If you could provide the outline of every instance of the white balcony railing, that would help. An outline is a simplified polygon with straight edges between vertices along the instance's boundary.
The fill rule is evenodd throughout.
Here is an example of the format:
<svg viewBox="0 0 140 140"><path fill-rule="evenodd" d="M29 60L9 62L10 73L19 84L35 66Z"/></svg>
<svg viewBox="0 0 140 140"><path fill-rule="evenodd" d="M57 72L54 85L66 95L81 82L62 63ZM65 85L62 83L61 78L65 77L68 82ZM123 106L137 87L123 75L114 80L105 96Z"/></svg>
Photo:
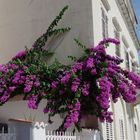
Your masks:
<svg viewBox="0 0 140 140"><path fill-rule="evenodd" d="M0 140L17 140L16 137L16 135L15 128L12 129L11 127L11 129L9 128L7 133L4 132L4 129L2 129L2 132L0 134Z"/></svg>
<svg viewBox="0 0 140 140"><path fill-rule="evenodd" d="M77 133L67 132L68 131L64 132L53 131L47 130L48 128L47 124L43 123L44 122L38 123L40 122L32 123L14 122L10 124L10 129L14 127L15 129L14 133L10 133L8 130L9 133L5 134L4 133L0 134L0 140L101 140L100 133L100 131L96 130L92 130L84 129L81 133L75 132Z"/></svg>

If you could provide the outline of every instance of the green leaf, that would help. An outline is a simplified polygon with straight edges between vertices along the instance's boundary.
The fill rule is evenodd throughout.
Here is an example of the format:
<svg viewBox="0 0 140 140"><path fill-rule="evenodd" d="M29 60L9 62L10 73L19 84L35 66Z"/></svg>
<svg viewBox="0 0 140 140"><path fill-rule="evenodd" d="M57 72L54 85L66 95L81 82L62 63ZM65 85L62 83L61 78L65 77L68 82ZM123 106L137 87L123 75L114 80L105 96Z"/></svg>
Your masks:
<svg viewBox="0 0 140 140"><path fill-rule="evenodd" d="M74 39L74 40L78 46L85 50L86 49L88 48L82 43L81 43L79 39Z"/></svg>
<svg viewBox="0 0 140 140"><path fill-rule="evenodd" d="M67 57L73 61L77 61L77 58L74 56L69 56Z"/></svg>
<svg viewBox="0 0 140 140"><path fill-rule="evenodd" d="M106 68L107 67L107 63L106 62L102 62L101 64L100 62L100 67L104 68L105 67Z"/></svg>
<svg viewBox="0 0 140 140"><path fill-rule="evenodd" d="M67 28L63 28L55 29L49 32L49 37L51 37L53 35L54 36L66 33L66 32L70 31L71 28L69 27L65 27Z"/></svg>
<svg viewBox="0 0 140 140"><path fill-rule="evenodd" d="M45 42L47 42L48 38L49 37L55 33L59 31L60 32L65 32L71 29L69 27L67 28L58 29L54 29L58 24L59 22L62 18L65 12L68 8L68 6L65 6L60 12L58 16L56 16L56 17L52 22L45 33L40 37L38 38L33 46L34 46L34 48L38 49L39 48L43 48L41 47L45 46Z"/></svg>

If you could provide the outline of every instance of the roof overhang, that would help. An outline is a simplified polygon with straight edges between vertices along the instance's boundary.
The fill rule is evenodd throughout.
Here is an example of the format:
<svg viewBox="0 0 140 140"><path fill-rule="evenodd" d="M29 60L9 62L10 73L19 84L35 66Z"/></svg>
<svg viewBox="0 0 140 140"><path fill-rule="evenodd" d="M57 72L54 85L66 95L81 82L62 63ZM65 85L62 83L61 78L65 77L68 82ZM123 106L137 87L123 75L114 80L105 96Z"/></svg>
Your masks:
<svg viewBox="0 0 140 140"><path fill-rule="evenodd" d="M130 14L127 6L124 0L118 0L118 2L121 12L124 17L125 21L125 23L129 31L132 38L137 49L140 50L140 43L137 36L135 29L135 27L130 16Z"/></svg>

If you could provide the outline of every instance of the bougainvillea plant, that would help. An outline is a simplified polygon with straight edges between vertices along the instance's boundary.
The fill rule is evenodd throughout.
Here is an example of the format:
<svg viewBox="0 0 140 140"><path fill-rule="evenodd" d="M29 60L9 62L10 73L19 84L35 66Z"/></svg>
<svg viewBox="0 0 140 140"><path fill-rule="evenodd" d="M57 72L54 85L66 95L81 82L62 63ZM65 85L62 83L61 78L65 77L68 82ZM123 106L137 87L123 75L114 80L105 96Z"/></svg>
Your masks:
<svg viewBox="0 0 140 140"><path fill-rule="evenodd" d="M63 28L55 28L62 17L68 6L65 6L56 18L49 27L45 34L44 34L36 41L31 49L26 49L20 52L8 63L0 66L0 105L2 105L15 96L20 95L24 95L24 99L27 100L28 107L32 109L37 109L39 104L42 99L46 99L46 105L43 109L44 113L48 113L49 119L48 121L51 123L51 118L57 114L65 113L65 117L62 124L59 129L65 130L73 125L80 130L80 122L82 117L86 115L94 115L98 117L101 122L112 122L112 112L109 111L109 106L111 99L115 104L121 97L126 103L131 103L135 102L136 98L136 89L140 88L140 78L137 74L128 71L121 68L120 65L123 61L120 58L108 55L106 51L106 47L108 47L110 42L116 45L120 43L118 40L109 38L102 41L96 46L92 46L88 48L84 45L77 39L74 39L78 46L82 47L84 52L82 56L78 58L71 56L69 57L75 62L70 65L64 65L56 61L50 65L46 64L46 59L52 54L49 50L45 50L44 47L49 37L67 32L71 29L69 27Z"/></svg>

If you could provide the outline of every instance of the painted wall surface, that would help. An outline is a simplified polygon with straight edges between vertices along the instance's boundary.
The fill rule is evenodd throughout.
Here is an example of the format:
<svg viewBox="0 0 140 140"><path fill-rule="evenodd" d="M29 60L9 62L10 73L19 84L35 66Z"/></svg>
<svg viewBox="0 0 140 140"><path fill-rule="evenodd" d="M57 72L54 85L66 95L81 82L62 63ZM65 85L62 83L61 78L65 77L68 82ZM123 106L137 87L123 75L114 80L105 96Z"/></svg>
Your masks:
<svg viewBox="0 0 140 140"><path fill-rule="evenodd" d="M51 43L52 48L56 53L54 57L58 57L61 62L65 63L69 62L67 58L68 55L72 55L79 56L81 53L80 49L74 44L73 38L78 38L82 40L87 46L93 43L96 44L102 39L102 29L101 12L101 8L103 8L108 18L109 29L109 37L114 37L114 26L112 20L115 16L121 27L120 35L121 43L121 58L125 59L125 45L122 40L123 36L127 39L128 46L126 46L128 52L132 51L134 55L136 61L138 61L137 49L131 37L125 22L124 18L121 13L115 0L109 0L110 9L108 12L105 8L101 0L40 0L11 0L13 1L5 0L1 0L0 3L0 63L5 63L9 61L18 51L24 49L25 44L26 46L31 47L33 43L46 29L50 23L61 9L66 5L71 5L69 10L60 24L60 26L65 25L69 25L72 29L71 31L61 38L59 40L55 39L53 43ZM24 118L24 113L26 117L27 116L32 115L33 117L36 116L36 121L47 121L47 116L42 113L42 108L44 107L45 101L41 104L38 111L32 111L28 109L26 103L23 101L11 101L6 104L0 108L0 120L5 121L11 118ZM120 140L120 136L118 120L119 118L123 117L125 124L125 140L132 140L133 135L133 131L132 131L134 123L130 119L131 117L133 121L133 113L130 108L131 107L120 101L116 104L111 106L114 113L114 120L113 128L115 140ZM49 126L49 129L53 129L57 127L61 121L60 117L56 117L55 120L56 122L54 126ZM115 46L112 45L108 50L109 54L115 55ZM124 69L126 67L125 62L121 65ZM122 116L121 110L125 115ZM132 59L130 55L129 59ZM137 118L135 121L137 122Z"/></svg>
<svg viewBox="0 0 140 140"><path fill-rule="evenodd" d="M94 41L96 45L102 38L102 22L101 17L102 13L101 12L101 8L103 8L108 18L108 29L109 37L114 37L114 30L115 28L113 24L113 18L114 16L117 20L121 28L120 35L121 43L120 47L122 48L120 50L121 54L121 58L125 59L124 60L123 64L120 65L124 68L126 67L125 61L126 63L125 49L129 54L129 62L133 59L137 61L138 63L138 56L136 47L133 40L132 39L129 31L128 30L124 17L121 13L121 12L115 0L109 0L108 2L110 6L110 10L108 12L105 8L101 0L92 0L92 5L93 21L93 25ZM114 121L112 125L109 129L112 127L113 134L110 137L116 140L124 139L125 140L133 140L137 137L137 140L139 137L137 136L139 135L135 136L134 123L134 112L132 112L132 106L127 104L120 100L119 102L111 106L114 113L113 117L114 119ZM101 126L104 136L104 138L107 138L108 136L107 132L105 135L106 129L106 124L101 124L102 128ZM108 48L108 52L113 55L115 55L115 46L112 45L112 46ZM123 134L120 129L122 121L120 123L120 120L123 120L123 132L124 130ZM125 46L125 42L123 42L123 38L124 36L126 40L128 45L129 46ZM132 51L134 55L135 58L131 58L130 53L130 51ZM137 126L139 129L138 119L135 119ZM130 69L132 69L132 65L130 62ZM139 118L140 116L136 117Z"/></svg>
<svg viewBox="0 0 140 140"><path fill-rule="evenodd" d="M62 37L51 42L51 46L53 51L55 51L55 55L52 59L56 57L63 63L68 63L69 61L67 57L69 55L79 56L81 54L81 50L77 46L73 40L74 38L78 38L88 45L93 41L92 24L93 26L92 19L92 15L91 10L92 6L91 4L91 0L62 0L40 0L42 1L34 0L15 0L11 1L7 0L1 0L0 3L0 59L0 63L7 63L18 51L23 50L25 46L30 48L36 39L45 32L50 23L64 6L69 5L69 9L63 18L59 25L60 27L64 25L65 26L69 26L72 28L70 32L66 34ZM11 118L15 118L24 119L24 115L27 117L32 116L32 117L36 116L36 121L47 121L47 116L43 114L41 109L44 107L42 103L37 111L32 111L28 109L26 103L23 101L11 101L6 104L2 107L0 107L0 121L6 121ZM51 125L48 129L55 129L59 126L58 124L62 121L56 116L56 122L55 126Z"/></svg>
<svg viewBox="0 0 140 140"><path fill-rule="evenodd" d="M47 115L43 113L43 108L45 107L46 103L45 99L44 101L42 101L37 110L32 110L28 108L27 103L26 101L11 101L5 104L1 107L0 108L0 122L6 122L10 119L21 119L25 120L23 119L32 120L34 123L34 121L41 122L47 123L48 119L48 116ZM54 122L54 123L50 125L49 123L47 128L50 130L56 130L54 129L58 128L62 121L59 115L57 115L52 119Z"/></svg>
<svg viewBox="0 0 140 140"><path fill-rule="evenodd" d="M103 36L102 35L102 29L101 12L101 8L103 8L108 18L108 29L109 37L114 37L114 28L115 28L112 21L113 17L116 17L117 21L118 21L122 31L120 31L121 45L121 58L125 59L124 47L123 46L122 36L124 36L126 39L129 46L125 46L128 47L128 51L132 50L134 54L136 60L138 63L138 56L136 47L133 40L132 39L129 32L125 22L124 23L124 18L121 13L115 0L109 0L108 2L110 6L110 10L108 12L105 8L101 0L92 0L92 5L93 21L94 38L95 45L96 44L101 40ZM115 50L113 46L109 48L108 51L110 54L114 54L115 56ZM124 67L125 67L125 65L121 65Z"/></svg>
<svg viewBox="0 0 140 140"><path fill-rule="evenodd" d="M68 5L70 6L69 10L64 17L60 24L60 26L64 25L69 26L73 29L72 30L62 38L58 41L56 39L52 46L56 53L56 57L57 57L64 63L68 62L67 56L70 55L74 55L79 56L81 53L78 48L77 48L73 39L77 37L87 44L89 45L92 41L93 39L92 34L92 21L91 4L91 0L85 0L87 1L81 0L74 0L76 1L70 0L40 0L42 1L34 0L15 0L11 1L7 0L1 0L0 3L0 22L1 20L0 27L0 63L5 63L9 60L20 50L24 49L25 46L30 47L32 47L32 45L37 38L44 33L51 22L56 16L59 12L64 6Z"/></svg>

